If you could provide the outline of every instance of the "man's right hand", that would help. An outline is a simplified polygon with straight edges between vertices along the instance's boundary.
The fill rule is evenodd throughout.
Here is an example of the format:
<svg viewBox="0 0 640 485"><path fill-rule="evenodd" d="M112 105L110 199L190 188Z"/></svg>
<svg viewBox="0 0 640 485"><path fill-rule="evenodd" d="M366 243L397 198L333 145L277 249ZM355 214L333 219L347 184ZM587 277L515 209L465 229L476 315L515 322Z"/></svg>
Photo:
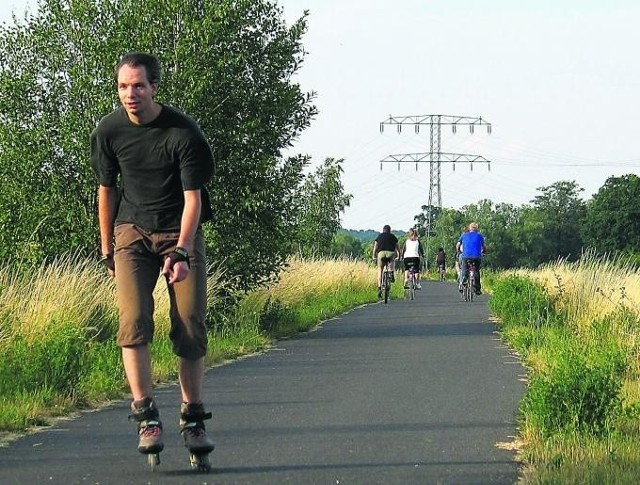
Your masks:
<svg viewBox="0 0 640 485"><path fill-rule="evenodd" d="M115 263L113 254L106 254L101 257L101 263L106 267L108 274L112 277L116 276L115 275Z"/></svg>

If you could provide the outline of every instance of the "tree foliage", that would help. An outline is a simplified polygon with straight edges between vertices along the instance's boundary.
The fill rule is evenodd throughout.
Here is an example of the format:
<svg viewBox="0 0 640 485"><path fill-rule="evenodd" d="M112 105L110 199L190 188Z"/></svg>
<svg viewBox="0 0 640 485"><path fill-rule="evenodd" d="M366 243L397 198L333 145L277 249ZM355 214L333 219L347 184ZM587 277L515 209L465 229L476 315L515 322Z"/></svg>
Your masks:
<svg viewBox="0 0 640 485"><path fill-rule="evenodd" d="M604 185L592 198L587 207L583 232L584 239L586 244L602 253L614 253L618 251L640 253L640 221L638 205L640 198L640 177L634 174L630 174L618 177L611 177L607 179Z"/></svg>
<svg viewBox="0 0 640 485"><path fill-rule="evenodd" d="M427 264L430 266L434 264L436 254L439 247L443 248L448 256L448 261L453 265L453 257L455 249L455 243L461 232L465 223L463 213L457 210L446 208L437 208L423 205L421 214L414 217L416 223L415 227L421 239L427 260ZM431 217L431 228L429 232L428 227L429 217ZM430 235L427 237L428 231Z"/></svg>
<svg viewBox="0 0 640 485"><path fill-rule="evenodd" d="M345 193L341 178L343 171L341 164L345 160L328 158L313 173L307 176L303 184L299 195L300 211L297 236L300 252L304 255L310 255L314 254L323 255L332 254L332 240L341 227L340 220L340 215L349 204L352 196Z"/></svg>
<svg viewBox="0 0 640 485"><path fill-rule="evenodd" d="M87 163L87 141L90 130L99 118L112 104L108 96L96 96L101 79L94 77L101 62L96 57L101 53L97 44L90 50L84 43L97 43L93 38L103 19L100 11L91 2L51 2L41 5L37 14L13 26L0 26L0 179L4 187L0 194L0 211L3 229L0 233L0 257L16 256L34 261L77 247L96 247L95 212L95 183Z"/></svg>
<svg viewBox="0 0 640 485"><path fill-rule="evenodd" d="M426 221L431 217L431 232L426 243L432 254L440 245L449 253L465 226L472 222L477 222L486 239L488 250L485 256L485 264L496 268L533 267L562 258L572 260L579 258L587 246L598 254L624 252L635 256L640 255L640 224L634 202L640 194L640 177L632 174L626 176L609 178L592 200L586 202L579 197L583 190L575 181L560 181L550 185L537 188L539 192L530 203L518 207L511 204L495 204L488 199L457 209L423 207L423 212L415 217L421 236L426 239Z"/></svg>
<svg viewBox="0 0 640 485"><path fill-rule="evenodd" d="M534 216L539 224L539 230L536 248L539 252L538 259L544 261L549 261L560 258L566 258L572 260L578 259L582 255L583 244L580 231L586 208L586 204L578 195L584 190L574 181L559 181L549 186L537 188L541 193L532 200L533 205L536 210Z"/></svg>
<svg viewBox="0 0 640 485"><path fill-rule="evenodd" d="M0 197L0 257L12 256L15 251L37 260L77 247L88 252L97 248L97 232L95 194L96 182L88 163L88 136L101 117L118 105L112 71L121 53L137 50L157 54L164 68L157 100L182 109L198 121L213 147L217 170L210 187L216 220L205 228L211 260L226 261L230 273L250 285L270 279L292 250L300 217L298 198L309 158L300 155L283 159L281 154L309 124L316 113L312 93L306 93L291 79L302 64L305 52L301 41L306 29L306 13L289 27L282 21L282 9L270 0L41 0L35 13L13 25L0 26L0 180L4 185Z"/></svg>
<svg viewBox="0 0 640 485"><path fill-rule="evenodd" d="M330 248L330 256L344 256L355 259L368 259L370 256L370 252L366 255L364 251L364 246L362 242L354 236L343 231L340 231L335 234L332 240Z"/></svg>

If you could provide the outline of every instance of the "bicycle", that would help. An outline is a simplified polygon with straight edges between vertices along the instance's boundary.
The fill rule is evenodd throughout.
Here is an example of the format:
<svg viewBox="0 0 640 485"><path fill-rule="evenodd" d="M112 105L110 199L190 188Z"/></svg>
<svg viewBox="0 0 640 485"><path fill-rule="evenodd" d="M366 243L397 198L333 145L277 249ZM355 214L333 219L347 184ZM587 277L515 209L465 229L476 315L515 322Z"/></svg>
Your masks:
<svg viewBox="0 0 640 485"><path fill-rule="evenodd" d="M469 260L467 263L467 271L462 283L462 291L463 297L466 302L472 302L474 298L475 294L475 289L477 282L477 277L476 266L474 261Z"/></svg>
<svg viewBox="0 0 640 485"><path fill-rule="evenodd" d="M445 266L444 264L440 264L438 265L438 269L439 277L440 281L445 281L446 277L445 278L446 271Z"/></svg>
<svg viewBox="0 0 640 485"><path fill-rule="evenodd" d="M394 279L393 271L390 269L389 264L391 260L390 258L382 257L381 261L383 265L382 284L381 289L384 299L384 303L387 304L388 302L391 285Z"/></svg>
<svg viewBox="0 0 640 485"><path fill-rule="evenodd" d="M419 271L418 268L411 264L408 269L408 274L409 278L407 283L409 287L405 286L407 296L412 300L416 299L415 298L415 293L417 288Z"/></svg>

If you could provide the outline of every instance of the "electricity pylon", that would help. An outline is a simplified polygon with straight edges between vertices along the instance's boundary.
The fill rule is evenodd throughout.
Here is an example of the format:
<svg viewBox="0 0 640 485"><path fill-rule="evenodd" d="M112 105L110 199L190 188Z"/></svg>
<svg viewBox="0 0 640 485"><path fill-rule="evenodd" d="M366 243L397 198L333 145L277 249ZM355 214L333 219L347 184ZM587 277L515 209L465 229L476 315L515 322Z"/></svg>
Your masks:
<svg viewBox="0 0 640 485"><path fill-rule="evenodd" d="M428 253L428 244L431 231L432 207L442 208L441 185L441 163L452 163L454 171L456 163L469 163L472 171L474 163L486 163L490 171L490 161L480 155L441 152L441 126L450 125L454 134L459 126L469 126L470 133L473 134L476 126L486 126L487 133L491 134L491 124L480 117L475 117L440 115L406 116L395 117L390 115L389 118L380 123L380 131L383 132L385 125L396 125L398 133L401 133L403 125L413 125L416 133L419 133L421 126L428 125L430 129L430 151L426 153L400 154L390 155L379 162L382 171L382 163L397 163L400 170L400 163L415 163L417 171L419 163L429 162L430 168L430 180L428 206L429 210L427 221L427 255ZM434 205L434 190L436 194Z"/></svg>

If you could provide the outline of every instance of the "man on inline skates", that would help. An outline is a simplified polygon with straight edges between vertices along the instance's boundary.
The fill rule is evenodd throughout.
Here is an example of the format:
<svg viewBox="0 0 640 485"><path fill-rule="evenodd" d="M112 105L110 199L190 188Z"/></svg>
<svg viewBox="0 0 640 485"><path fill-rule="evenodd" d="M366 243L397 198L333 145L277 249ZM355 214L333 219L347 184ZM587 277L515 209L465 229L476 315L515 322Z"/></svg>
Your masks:
<svg viewBox="0 0 640 485"><path fill-rule="evenodd" d="M211 148L196 122L177 109L154 101L160 82L160 65L156 57L142 53L129 53L122 57L114 70L115 83L121 106L103 118L91 135L91 163L98 179L98 215L101 240L102 260L109 274L115 279L119 311L118 345L122 348L123 364L132 394L131 417L137 422L139 439L138 450L159 463L158 454L163 449L162 426L153 392L149 345L153 339L153 291L160 274L164 275L170 297L171 340L177 357L182 401L180 408L181 433L192 458L192 466L202 465L215 446L206 434L203 421L212 416L203 409L202 394L207 338L207 330L205 325L207 274L204 240L200 224L212 218L212 211L205 185L212 178L214 163Z"/></svg>

